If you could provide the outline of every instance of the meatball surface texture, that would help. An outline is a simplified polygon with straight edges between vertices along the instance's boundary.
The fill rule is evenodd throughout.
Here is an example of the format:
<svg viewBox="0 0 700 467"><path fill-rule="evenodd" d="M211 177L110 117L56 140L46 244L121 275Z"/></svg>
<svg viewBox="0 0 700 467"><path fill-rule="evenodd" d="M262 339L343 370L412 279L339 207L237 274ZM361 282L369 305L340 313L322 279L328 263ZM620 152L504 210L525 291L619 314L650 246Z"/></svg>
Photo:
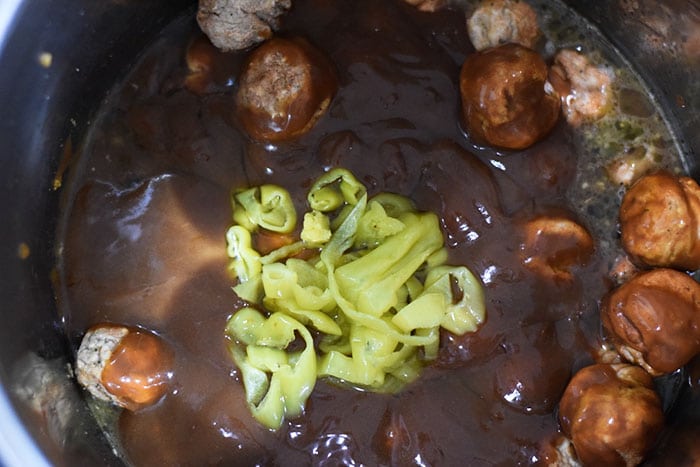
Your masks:
<svg viewBox="0 0 700 467"><path fill-rule="evenodd" d="M692 270L700 268L700 188L694 180L688 177L678 177L662 171L642 177L632 185L623 198L620 209L620 223L622 246L636 260L650 266Z"/></svg>
<svg viewBox="0 0 700 467"><path fill-rule="evenodd" d="M251 138L261 141L278 141L287 140L298 136L309 130L326 110L338 87L337 75L333 65L322 53L302 38L273 38L252 52L244 65L236 97L237 111L240 123Z"/></svg>
<svg viewBox="0 0 700 467"><path fill-rule="evenodd" d="M541 215L526 222L524 226L524 241L521 245L521 256L524 265L541 276L552 280L569 281L573 279L572 268L576 266L584 266L594 251L594 243L590 234L584 227L572 220L559 215Z"/></svg>
<svg viewBox="0 0 700 467"><path fill-rule="evenodd" d="M603 301L601 318L604 326L609 333L619 353L626 359L643 367L653 376L672 372L683 366L700 352L700 284L684 273L674 270L661 268L639 274L609 294Z"/></svg>
<svg viewBox="0 0 700 467"><path fill-rule="evenodd" d="M274 30L278 27L279 19L291 6L291 0L199 0L197 19L199 26L215 46L223 51L242 50L252 46L272 36Z"/></svg>
<svg viewBox="0 0 700 467"><path fill-rule="evenodd" d="M427 12L434 12L439 10L446 6L446 0L403 0L407 3L415 7L420 11Z"/></svg>
<svg viewBox="0 0 700 467"><path fill-rule="evenodd" d="M629 466L638 465L654 445L657 437L663 427L664 420L660 399L653 389L652 377L640 367L626 364L596 364L582 369L575 374L566 389L560 403L559 418L564 434L571 439L578 458L584 465Z"/></svg>
<svg viewBox="0 0 700 467"><path fill-rule="evenodd" d="M472 54L464 61L460 75L460 87L464 128L474 142L508 149L522 149L527 148L547 135L557 122L560 108L560 100L547 80L548 70L544 60L535 51L516 44L507 44L501 46Z"/></svg>

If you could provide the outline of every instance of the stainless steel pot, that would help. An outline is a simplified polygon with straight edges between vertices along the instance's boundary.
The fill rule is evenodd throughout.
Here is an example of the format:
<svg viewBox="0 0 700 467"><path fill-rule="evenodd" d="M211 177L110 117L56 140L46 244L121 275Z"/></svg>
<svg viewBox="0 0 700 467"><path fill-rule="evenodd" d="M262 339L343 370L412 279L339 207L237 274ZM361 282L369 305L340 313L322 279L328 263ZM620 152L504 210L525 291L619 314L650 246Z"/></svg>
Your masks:
<svg viewBox="0 0 700 467"><path fill-rule="evenodd" d="M0 5L0 173L1 224L0 240L4 278L0 284L1 322L0 333L0 464L8 467L34 465L121 465L81 400L66 367L67 346L52 290L51 275L55 257L53 239L59 206L58 186L64 160L80 143L90 120L111 87L125 74L139 53L167 23L196 6L193 0L25 0L1 0ZM571 7L601 29L650 86L671 125L677 132L687 168L698 179L700 154L700 86L700 0L600 0L566 0Z"/></svg>

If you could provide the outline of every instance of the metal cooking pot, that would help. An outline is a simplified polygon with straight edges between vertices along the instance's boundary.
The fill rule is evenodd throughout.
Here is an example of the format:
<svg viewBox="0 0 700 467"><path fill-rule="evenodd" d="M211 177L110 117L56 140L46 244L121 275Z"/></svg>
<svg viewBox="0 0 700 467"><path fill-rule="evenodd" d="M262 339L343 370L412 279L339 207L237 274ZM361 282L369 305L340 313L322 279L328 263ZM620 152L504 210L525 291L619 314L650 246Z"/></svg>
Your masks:
<svg viewBox="0 0 700 467"><path fill-rule="evenodd" d="M67 366L67 344L58 315L51 280L55 257L53 238L60 206L58 190L66 156L79 146L93 116L111 87L124 76L139 54L171 20L195 8L194 0L1 0L0 5L0 187L2 222L0 240L4 278L0 284L2 323L0 327L0 467L51 465L121 465L79 396ZM591 21L617 47L651 88L670 125L675 129L688 171L697 179L700 154L700 92L700 0L600 0L565 0L574 10Z"/></svg>

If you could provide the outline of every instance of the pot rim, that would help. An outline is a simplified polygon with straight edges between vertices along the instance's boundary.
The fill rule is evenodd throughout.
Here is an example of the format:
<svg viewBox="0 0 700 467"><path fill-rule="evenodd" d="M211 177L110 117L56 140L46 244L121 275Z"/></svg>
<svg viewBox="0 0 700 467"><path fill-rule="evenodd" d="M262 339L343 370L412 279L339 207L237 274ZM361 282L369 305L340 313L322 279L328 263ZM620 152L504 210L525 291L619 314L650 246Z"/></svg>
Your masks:
<svg viewBox="0 0 700 467"><path fill-rule="evenodd" d="M13 405L9 399L5 388L0 385L0 427L0 466L15 467L31 465L41 467L50 465L33 438L28 432L17 414ZM4 49L7 40L13 28L13 23L18 14L22 0L3 0L0 4L0 56Z"/></svg>
<svg viewBox="0 0 700 467"><path fill-rule="evenodd" d="M4 49L5 40L9 35L11 28L11 24L17 13L22 0L3 0L0 4L0 50Z"/></svg>
<svg viewBox="0 0 700 467"><path fill-rule="evenodd" d="M0 419L3 421L0 424L0 465L7 467L31 466L42 467L47 467L50 465L32 437L31 437L18 417L4 390L0 389Z"/></svg>

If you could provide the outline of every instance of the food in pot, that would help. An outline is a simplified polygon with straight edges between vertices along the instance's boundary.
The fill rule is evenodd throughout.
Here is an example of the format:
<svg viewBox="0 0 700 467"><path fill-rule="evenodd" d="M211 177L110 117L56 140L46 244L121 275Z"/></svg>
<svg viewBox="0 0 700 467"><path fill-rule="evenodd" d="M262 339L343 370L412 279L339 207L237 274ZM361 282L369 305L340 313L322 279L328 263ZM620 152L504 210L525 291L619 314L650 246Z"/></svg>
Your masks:
<svg viewBox="0 0 700 467"><path fill-rule="evenodd" d="M551 85L547 80L548 70L546 63L535 51L517 44L512 43L475 53L467 57L461 69L460 78L460 86L464 127L471 139L476 143L511 149L525 149L540 140L549 133L558 120L560 107L559 97L555 94Z"/></svg>
<svg viewBox="0 0 700 467"><path fill-rule="evenodd" d="M60 304L67 332L76 345L90 327L110 322L157 336L172 351L170 391L144 410L122 410L87 398L123 459L130 464L397 465L530 464L543 460L542 443L561 435L556 406L573 372L593 361L602 345L599 300L611 289L610 264L623 253L615 233L620 188L609 181L604 169L621 151L617 147L628 122L634 122L633 146L654 145L657 165L679 173L671 137L658 113L631 117L621 104L636 99L653 110L652 101L624 64L585 24L573 24L559 3L533 2L547 48L530 51L546 62L552 58L546 50L585 49L592 64L615 68L612 109L600 119L573 126L562 121L525 150L505 150L467 138L461 124L460 68L474 52L463 18L478 5L447 5L433 12L425 12L402 0L297 0L280 24L276 38L303 37L333 65L338 86L323 115L300 134L276 142L245 131L235 105L247 60L261 48L233 53L215 51L189 17L171 26L107 100L72 171L72 184L64 184L66 207L59 235ZM568 279L554 280L523 263L524 220L543 218L565 223L577 260L563 263ZM474 332L449 322L442 307L458 312L482 290L484 318L471 320ZM434 252L405 255L405 234L421 231L416 244ZM359 329L357 318L376 323L375 311L388 332ZM404 278L392 279L379 266L397 266Z"/></svg>
<svg viewBox="0 0 700 467"><path fill-rule="evenodd" d="M677 177L665 172L657 172L641 178L625 193L620 209L620 226L623 247L634 258L642 263L650 266L669 267L690 270L700 268L700 188L694 180L688 177Z"/></svg>
<svg viewBox="0 0 700 467"><path fill-rule="evenodd" d="M137 410L158 402L170 388L172 356L166 344L156 336L148 332L110 324L101 324L91 328L85 333L76 357L76 373L78 381L95 397L131 410Z"/></svg>
<svg viewBox="0 0 700 467"><path fill-rule="evenodd" d="M480 4L467 20L469 37L473 46L479 51L509 43L515 43L531 49L535 47L541 34L539 29L537 15L533 8L527 2L516 0L484 0Z"/></svg>
<svg viewBox="0 0 700 467"><path fill-rule="evenodd" d="M415 6L418 10L428 12L433 12L445 6L446 2L445 0L403 0L410 4Z"/></svg>
<svg viewBox="0 0 700 467"><path fill-rule="evenodd" d="M602 323L609 332L618 350L626 359L643 367L653 376L672 372L682 367L700 352L700 284L684 273L670 269L655 269L637 275L608 295L602 305Z"/></svg>
<svg viewBox="0 0 700 467"><path fill-rule="evenodd" d="M368 200L366 187L345 169L333 169L314 182L306 196L310 209L305 215L301 241L280 247L263 256L252 248L251 236L260 228L282 232L293 231L296 216L289 194L279 187L264 186L246 190L235 196L234 218L237 222L227 233L230 267L239 282L233 291L252 304L237 311L227 323L227 334L233 340L232 355L242 374L248 402L256 419L269 428L278 429L286 417L299 417L319 377L328 377L372 391L393 392L417 378L423 364L436 359L441 328L458 335L476 331L485 318L483 291L478 279L464 266L447 266L443 238L436 214L417 212L410 200L397 194L381 193ZM293 257L307 248L319 249L320 253L303 260ZM297 333L304 339L304 350L289 349ZM254 305L272 312L268 317L261 315Z"/></svg>
<svg viewBox="0 0 700 467"><path fill-rule="evenodd" d="M654 147L634 147L626 150L625 153L610 163L606 170L612 182L627 187L647 173L652 172L656 170L656 164L655 160L656 156Z"/></svg>
<svg viewBox="0 0 700 467"><path fill-rule="evenodd" d="M291 0L200 0L197 15L197 22L215 46L225 51L246 49L271 37L274 30L278 29L280 18L291 6Z"/></svg>
<svg viewBox="0 0 700 467"><path fill-rule="evenodd" d="M664 424L664 418L659 397L654 390L651 376L640 367L624 364L597 364L580 369L570 381L559 404L559 417L563 431L572 441L577 458L585 465L634 466L639 464L653 446Z"/></svg>
<svg viewBox="0 0 700 467"><path fill-rule="evenodd" d="M521 247L521 253L525 266L547 279L568 281L573 278L572 268L585 265L593 253L594 245L592 237L584 227L569 218L559 215L542 215L527 221L524 225L524 241Z"/></svg>
<svg viewBox="0 0 700 467"><path fill-rule="evenodd" d="M241 73L239 86L236 95L236 111L241 124L251 138L262 141L278 141L296 137L308 131L326 110L337 88L337 78L333 66L323 54L303 38L296 37L291 39L276 38L270 39L250 54Z"/></svg>
<svg viewBox="0 0 700 467"><path fill-rule="evenodd" d="M216 60L217 50L204 36L195 38L189 45L185 57L188 70L188 74L185 80L185 86L191 91L198 94L204 94L213 79L212 75Z"/></svg>
<svg viewBox="0 0 700 467"><path fill-rule="evenodd" d="M591 64L588 58L583 54L574 50L564 49L556 53L550 74L550 78L553 86L561 97L562 109L568 123L579 126L583 121L598 120L612 107L612 98L610 87L614 79L612 71L604 67Z"/></svg>

